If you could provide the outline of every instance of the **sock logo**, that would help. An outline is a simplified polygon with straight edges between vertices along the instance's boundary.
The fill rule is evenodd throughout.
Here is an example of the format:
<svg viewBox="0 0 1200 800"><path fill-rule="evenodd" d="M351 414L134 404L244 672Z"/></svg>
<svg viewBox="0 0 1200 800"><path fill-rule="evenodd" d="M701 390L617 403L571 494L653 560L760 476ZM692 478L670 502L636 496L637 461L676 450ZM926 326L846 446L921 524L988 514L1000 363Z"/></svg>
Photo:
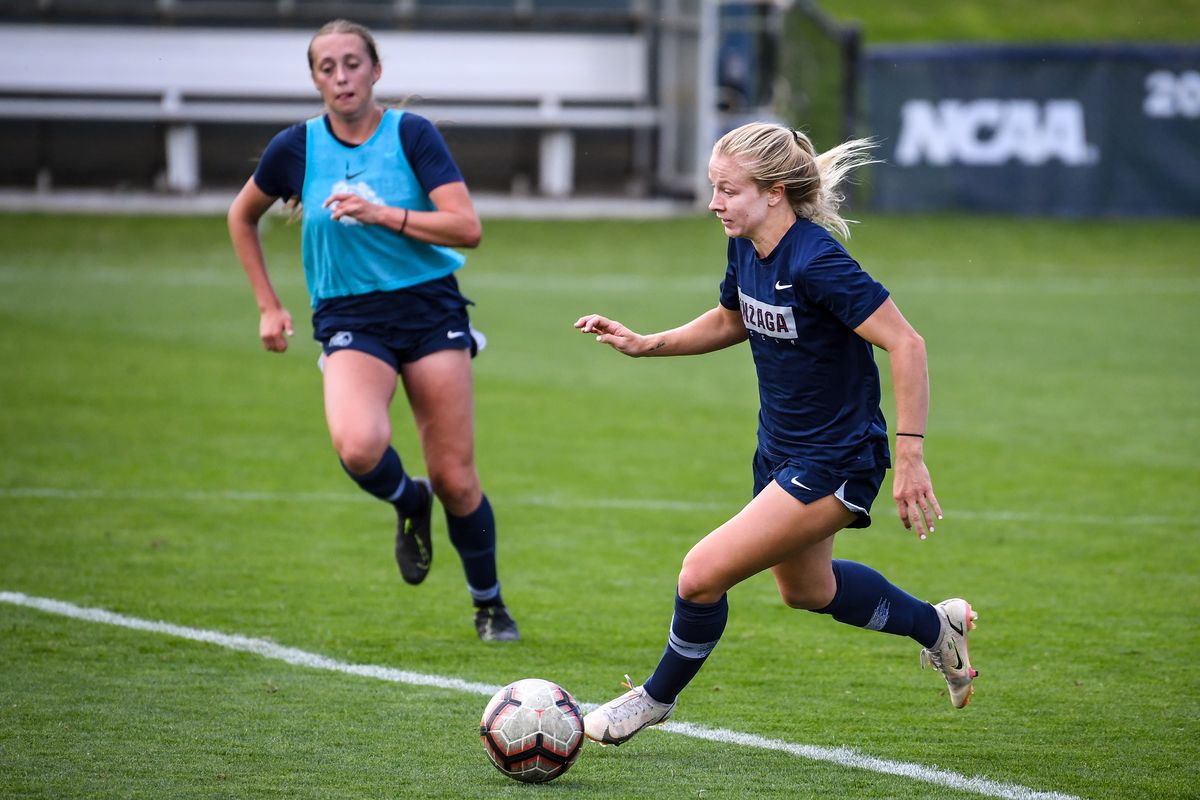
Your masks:
<svg viewBox="0 0 1200 800"><path fill-rule="evenodd" d="M686 641L677 636L672 629L669 636L669 648L685 659L694 660L705 659L712 652L719 640L703 643L695 643Z"/></svg>
<svg viewBox="0 0 1200 800"><path fill-rule="evenodd" d="M883 629L886 625L890 615L890 603L886 598L882 598L875 609L873 615L864 627L865 629L878 631Z"/></svg>

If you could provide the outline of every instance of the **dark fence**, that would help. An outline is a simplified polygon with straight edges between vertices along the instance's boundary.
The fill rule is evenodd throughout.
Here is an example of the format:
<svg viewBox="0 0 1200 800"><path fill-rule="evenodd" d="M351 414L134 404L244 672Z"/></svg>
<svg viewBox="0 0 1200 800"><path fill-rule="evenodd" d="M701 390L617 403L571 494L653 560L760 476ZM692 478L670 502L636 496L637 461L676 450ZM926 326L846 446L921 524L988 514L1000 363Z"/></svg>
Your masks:
<svg viewBox="0 0 1200 800"><path fill-rule="evenodd" d="M869 47L865 55L869 133L881 140L880 154L887 162L872 169L872 206L895 211L965 210L1074 217L1200 215L1200 47L1114 45L1067 47Z"/></svg>

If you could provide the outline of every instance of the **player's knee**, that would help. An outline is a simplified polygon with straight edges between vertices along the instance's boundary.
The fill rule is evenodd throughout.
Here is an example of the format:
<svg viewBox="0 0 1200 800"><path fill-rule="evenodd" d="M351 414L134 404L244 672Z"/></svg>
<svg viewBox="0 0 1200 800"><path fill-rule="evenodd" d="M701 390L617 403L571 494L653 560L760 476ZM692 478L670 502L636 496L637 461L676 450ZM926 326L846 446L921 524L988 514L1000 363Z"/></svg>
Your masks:
<svg viewBox="0 0 1200 800"><path fill-rule="evenodd" d="M817 610L827 607L832 600L836 588L831 592L825 587L803 586L786 587L782 586L778 588L782 601L790 608L800 610Z"/></svg>
<svg viewBox="0 0 1200 800"><path fill-rule="evenodd" d="M358 434L341 434L333 437L334 448L342 462L353 474L360 475L368 473L377 466L387 449L389 443L387 437Z"/></svg>
<svg viewBox="0 0 1200 800"><path fill-rule="evenodd" d="M677 589L679 596L686 601L704 604L717 602L729 587L725 586L716 572L708 568L703 561L690 555L685 559L678 578Z"/></svg>
<svg viewBox="0 0 1200 800"><path fill-rule="evenodd" d="M430 480L434 491L444 507L456 516L465 516L473 512L481 501L481 491L476 471L470 467L455 467L453 468L434 468L430 470Z"/></svg>
<svg viewBox="0 0 1200 800"><path fill-rule="evenodd" d="M380 449L364 448L343 448L338 451L339 457L348 470L357 475L365 475L375 468L379 463L384 451Z"/></svg>
<svg viewBox="0 0 1200 800"><path fill-rule="evenodd" d="M781 590L780 594L784 604L790 608L798 610L812 610L824 607L828 603L822 603L813 599L811 594L805 592L785 591Z"/></svg>

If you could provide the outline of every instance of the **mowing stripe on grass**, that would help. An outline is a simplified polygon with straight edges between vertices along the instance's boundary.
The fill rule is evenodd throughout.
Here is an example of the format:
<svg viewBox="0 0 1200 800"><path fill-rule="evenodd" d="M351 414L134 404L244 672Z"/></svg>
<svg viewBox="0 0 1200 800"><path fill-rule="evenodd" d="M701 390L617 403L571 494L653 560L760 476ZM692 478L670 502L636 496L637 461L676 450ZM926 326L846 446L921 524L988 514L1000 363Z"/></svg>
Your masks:
<svg viewBox="0 0 1200 800"><path fill-rule="evenodd" d="M100 609L83 607L62 601L5 591L0 593L0 601L75 619L172 636L215 645L226 649L254 654L293 665L398 683L492 696L501 686L374 665L354 664L260 639L127 616ZM1072 795L1034 790L1023 786L967 776L933 767L872 757L851 748L832 748L799 744L729 730L669 721L659 730L708 741L780 752L802 758L911 779L949 788L1007 800L1080 800ZM596 704L583 704L587 711Z"/></svg>
<svg viewBox="0 0 1200 800"><path fill-rule="evenodd" d="M173 500L203 502L221 501L242 502L277 502L362 503L371 501L365 494L356 492L298 492L162 489L117 490L99 489L74 489L50 487L0 487L0 498L37 498L71 500ZM1130 515L1113 515L1026 511L978 511L953 509L946 512L947 521L966 520L1107 526L1196 526L1195 516L1138 514ZM659 498L576 498L540 495L506 498L506 502L537 507L694 512L698 511L737 510L736 502L700 502Z"/></svg>
<svg viewBox="0 0 1200 800"><path fill-rule="evenodd" d="M1129 293L1178 295L1200 293L1200 281L1191 276L1138 275L1063 279L1048 277L1019 279L970 277L927 279L894 279L887 284L897 294L934 294L940 296L950 293L975 295L1026 294L1032 291L1073 296L1123 295ZM0 266L0 284L44 286L52 282L66 285L200 287L241 289L247 281L241 272L221 267L186 267L175 263L170 270L145 271L138 266L89 265L86 270L71 266L60 266L45 258L14 265ZM638 273L599 275L494 272L472 268L466 279L473 288L522 292L531 289L572 293L576 295L601 292L626 293L638 289L675 292L692 291L707 297L712 294L714 269L690 275L668 277ZM926 261L901 260L893 257L889 261L890 268L924 272L935 270L937 266ZM274 283L291 287L303 286L302 274L281 269ZM1059 262L1024 262L1028 272L1052 274L1062 268ZM1153 266L1173 268L1186 262L1172 260Z"/></svg>

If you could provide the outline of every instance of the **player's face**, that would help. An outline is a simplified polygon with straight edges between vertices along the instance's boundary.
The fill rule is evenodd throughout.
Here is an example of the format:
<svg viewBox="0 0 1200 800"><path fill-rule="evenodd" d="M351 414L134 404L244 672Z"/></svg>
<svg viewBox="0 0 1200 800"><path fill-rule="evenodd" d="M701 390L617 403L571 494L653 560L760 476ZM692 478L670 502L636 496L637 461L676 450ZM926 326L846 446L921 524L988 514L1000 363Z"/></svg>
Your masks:
<svg viewBox="0 0 1200 800"><path fill-rule="evenodd" d="M713 194L708 207L722 223L726 235L730 237L754 238L755 233L768 217L770 190L762 191L735 158L729 155L717 154L710 160L708 176L713 188Z"/></svg>
<svg viewBox="0 0 1200 800"><path fill-rule="evenodd" d="M320 93L326 106L331 113L352 119L357 117L373 107L373 86L381 74L381 66L371 61L366 44L360 36L352 33L333 33L316 37L311 46L314 84Z"/></svg>

